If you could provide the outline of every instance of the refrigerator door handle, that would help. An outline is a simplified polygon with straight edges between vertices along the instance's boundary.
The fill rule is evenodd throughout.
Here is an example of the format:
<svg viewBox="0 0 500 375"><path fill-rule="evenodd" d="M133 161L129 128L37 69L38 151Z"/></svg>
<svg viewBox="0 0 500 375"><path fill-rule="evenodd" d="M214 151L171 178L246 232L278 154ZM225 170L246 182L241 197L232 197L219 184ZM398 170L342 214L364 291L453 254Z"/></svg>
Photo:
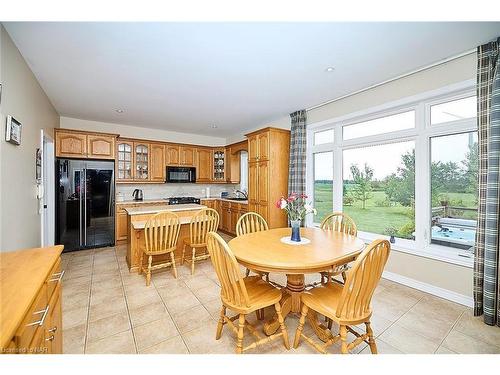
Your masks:
<svg viewBox="0 0 500 375"><path fill-rule="evenodd" d="M84 243L86 247L87 245L87 198L87 170L88 169L84 168Z"/></svg>
<svg viewBox="0 0 500 375"><path fill-rule="evenodd" d="M79 241L80 249L82 246L82 199L82 184L83 172L83 168L80 172L80 176L79 193L79 211L78 209L79 215Z"/></svg>

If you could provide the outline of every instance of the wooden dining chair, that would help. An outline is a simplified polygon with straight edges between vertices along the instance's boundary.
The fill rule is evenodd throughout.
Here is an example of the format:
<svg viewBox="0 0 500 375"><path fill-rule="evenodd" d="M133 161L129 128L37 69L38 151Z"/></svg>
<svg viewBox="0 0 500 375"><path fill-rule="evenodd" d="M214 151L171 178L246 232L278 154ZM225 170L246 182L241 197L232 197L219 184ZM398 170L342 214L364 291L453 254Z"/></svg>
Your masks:
<svg viewBox="0 0 500 375"><path fill-rule="evenodd" d="M347 278L344 285L330 281L325 284L305 292L301 295L302 307L301 315L294 341L294 348L297 348L302 336L312 347L325 354L327 347L341 340L341 351L344 355L363 341L368 343L373 354L378 353L370 323L372 312L370 304L372 296L379 281L388 258L390 250L390 243L386 240L375 240L360 254L347 274ZM304 325L309 309L325 316L338 324L340 333L323 343L319 344L302 333ZM360 334L350 326L365 323L366 333ZM357 339L347 344L347 331L355 335Z"/></svg>
<svg viewBox="0 0 500 375"><path fill-rule="evenodd" d="M320 228L324 230L334 231L343 233L348 234L353 236L357 236L357 228L355 222L348 215L341 212L333 212L325 217L320 224ZM336 276L340 274L345 283L346 277L346 271L348 268L347 264L340 266L329 272L321 272L321 283L325 283L328 279Z"/></svg>
<svg viewBox="0 0 500 375"><path fill-rule="evenodd" d="M280 301L282 297L282 292L258 276L242 277L237 261L228 244L216 232L209 232L208 237L208 250L211 256L211 260L214 267L221 286L221 298L222 306L216 332L216 340L220 339L224 325L228 324L237 337L236 353L241 353L282 336L285 347L289 350L289 343L288 336L281 311ZM245 319L246 315L269 306L274 306L277 314L281 332L265 337L252 325ZM243 348L243 340L245 327L257 340ZM227 309L235 311L236 315L232 317L226 315ZM238 327L233 323L238 318Z"/></svg>
<svg viewBox="0 0 500 375"><path fill-rule="evenodd" d="M151 279L151 271L171 266L173 271L174 277L177 278L177 273L174 256L174 252L176 248L180 229L180 223L179 218L174 212L161 212L154 215L146 222L144 230L145 242L145 247L141 253L139 265L139 274L146 271L146 285L149 286ZM153 265L153 257L167 254L170 253L170 261L159 262ZM148 258L147 266L142 262L145 254Z"/></svg>
<svg viewBox="0 0 500 375"><path fill-rule="evenodd" d="M240 217L236 224L236 233L237 237L242 235L256 232L265 231L269 229L268 225L266 221L260 214L253 212L248 212ZM265 276L267 281L269 281L269 273L252 270L247 268L246 271L246 276L249 276L250 272L251 271L262 276Z"/></svg>
<svg viewBox="0 0 500 375"><path fill-rule="evenodd" d="M209 255L206 251L200 255L196 254L197 249L206 249L207 245L207 234L212 231L216 232L219 224L219 215L216 210L209 208L205 208L193 215L190 224L190 236L184 240L181 262L183 265L185 260L191 262L191 274L194 275L195 265L196 261L207 259ZM185 259L185 254L186 246L189 246L192 250L190 258Z"/></svg>

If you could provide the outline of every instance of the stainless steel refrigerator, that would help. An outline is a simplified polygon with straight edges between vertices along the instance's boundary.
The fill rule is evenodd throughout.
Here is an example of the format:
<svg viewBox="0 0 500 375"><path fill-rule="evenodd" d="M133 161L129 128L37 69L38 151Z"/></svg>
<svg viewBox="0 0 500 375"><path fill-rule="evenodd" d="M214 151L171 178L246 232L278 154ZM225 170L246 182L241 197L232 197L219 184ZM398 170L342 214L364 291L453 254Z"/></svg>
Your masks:
<svg viewBox="0 0 500 375"><path fill-rule="evenodd" d="M56 163L56 231L55 236L56 244L64 244L64 251L71 251L98 247L113 246L115 241L114 192L115 187L114 161L104 161L63 159L57 158Z"/></svg>

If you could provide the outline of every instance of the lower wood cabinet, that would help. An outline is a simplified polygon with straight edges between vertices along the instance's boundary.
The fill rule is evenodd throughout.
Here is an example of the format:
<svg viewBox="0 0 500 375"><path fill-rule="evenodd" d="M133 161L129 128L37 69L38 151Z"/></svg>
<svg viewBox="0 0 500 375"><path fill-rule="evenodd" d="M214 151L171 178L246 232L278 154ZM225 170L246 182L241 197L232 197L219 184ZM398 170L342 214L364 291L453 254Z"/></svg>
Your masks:
<svg viewBox="0 0 500 375"><path fill-rule="evenodd" d="M222 201L220 203L220 221L219 228L223 231L231 234L236 235L236 225L239 219L244 213L248 212L248 205L234 202Z"/></svg>

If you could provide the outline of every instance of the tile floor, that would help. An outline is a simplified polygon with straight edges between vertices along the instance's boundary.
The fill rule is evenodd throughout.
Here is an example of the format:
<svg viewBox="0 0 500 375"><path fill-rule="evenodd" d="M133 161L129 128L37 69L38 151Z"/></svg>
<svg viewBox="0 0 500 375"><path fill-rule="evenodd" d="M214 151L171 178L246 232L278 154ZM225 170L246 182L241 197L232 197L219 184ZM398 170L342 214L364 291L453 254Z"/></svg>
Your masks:
<svg viewBox="0 0 500 375"><path fill-rule="evenodd" d="M145 277L128 271L125 259L126 248L122 246L68 253L63 254L63 268L67 270L63 282L63 353L176 353L234 353L236 341L227 325L219 342L215 340L216 324L220 310L219 285L209 259L197 264L195 275L191 276L187 266L178 266L179 279L174 279L169 269L153 274L151 287L145 287ZM381 280L372 301L374 312L372 321L379 353L500 353L500 328L485 326L479 318L472 317L471 309L386 280ZM279 339L249 351L247 353L317 353L303 340L298 348L287 351ZM285 322L292 342L298 321L297 317L289 316ZM369 348L364 343L354 349L355 353L369 353ZM275 282L285 283L284 275L270 275ZM340 353L340 345L330 347L330 353ZM255 321L255 315L250 315L249 320ZM305 330L311 332L306 322ZM314 280L317 275L310 275Z"/></svg>

